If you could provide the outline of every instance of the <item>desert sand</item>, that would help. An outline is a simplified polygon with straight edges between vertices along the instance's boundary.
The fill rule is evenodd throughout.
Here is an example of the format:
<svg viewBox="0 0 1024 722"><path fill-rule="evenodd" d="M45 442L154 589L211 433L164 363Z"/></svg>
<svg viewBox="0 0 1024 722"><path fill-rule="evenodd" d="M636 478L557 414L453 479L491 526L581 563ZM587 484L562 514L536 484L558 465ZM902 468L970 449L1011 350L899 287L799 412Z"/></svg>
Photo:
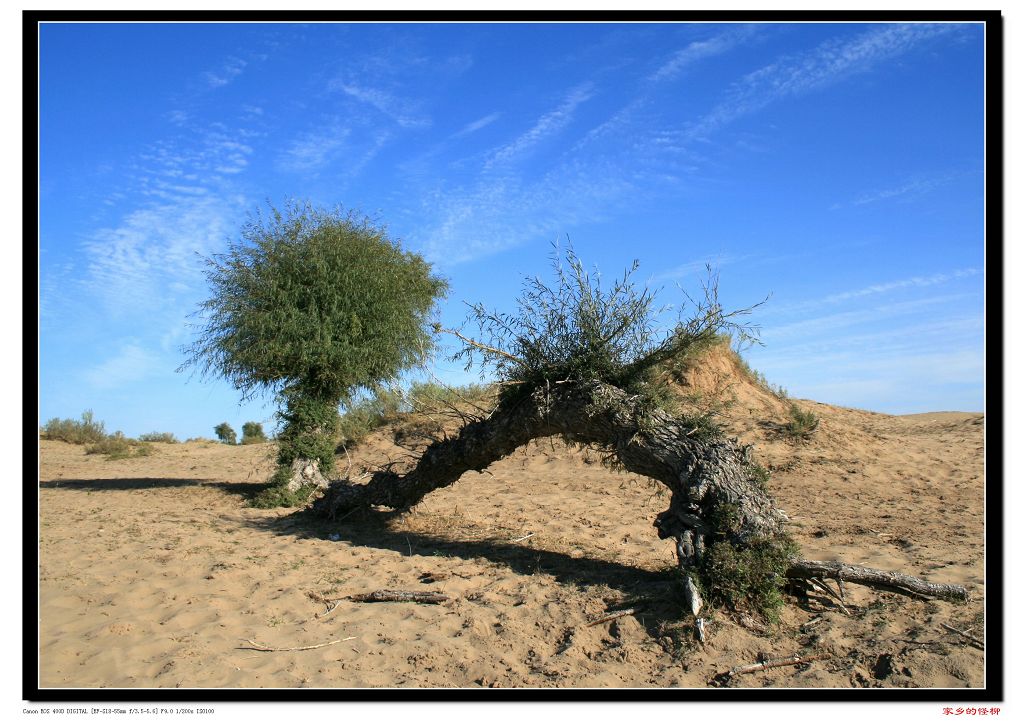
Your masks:
<svg viewBox="0 0 1024 722"><path fill-rule="evenodd" d="M606 469L598 452L544 439L426 499L405 515L382 510L330 524L295 509L250 509L245 500L272 472L273 444L228 446L208 441L158 445L152 457L112 461L59 441L40 441L39 504L39 685L44 688L646 687L865 687L956 688L985 686L985 652L941 624L985 638L984 417L978 413L947 412L893 416L798 400L820 417L820 428L806 441L783 434L787 404L743 374L726 354L686 378L692 388L724 388L735 402L723 413L730 433L755 446L756 458L772 472L768 487L792 521L791 532L806 558L863 564L968 587L972 599L965 604L923 600L847 585L845 609L824 595L788 596L777 627L725 608L714 611L705 645L696 642L670 570L675 560L671 541L658 540L651 522L667 505L667 495L651 480ZM351 452L353 474L387 463L409 464L422 444L406 427L383 427ZM380 589L441 592L450 599L442 604L356 602L345 597ZM794 655L828 655L816 661L738 676L725 683L721 675L737 665ZM592 623L625 608L634 611L611 621ZM264 652L247 647L296 648L314 649Z"/></svg>

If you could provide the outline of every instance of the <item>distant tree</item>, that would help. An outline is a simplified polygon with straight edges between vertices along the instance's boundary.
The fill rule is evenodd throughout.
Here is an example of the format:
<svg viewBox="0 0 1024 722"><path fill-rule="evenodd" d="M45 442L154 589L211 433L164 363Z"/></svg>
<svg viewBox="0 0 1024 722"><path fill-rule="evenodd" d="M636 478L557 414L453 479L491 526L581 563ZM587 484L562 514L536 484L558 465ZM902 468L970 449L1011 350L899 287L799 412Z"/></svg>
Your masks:
<svg viewBox="0 0 1024 722"><path fill-rule="evenodd" d="M237 443L236 433L228 422L223 422L214 427L214 430L217 437L222 443L233 445Z"/></svg>
<svg viewBox="0 0 1024 722"><path fill-rule="evenodd" d="M339 405L350 401L357 390L374 386L423 361L432 343L429 321L436 302L448 290L446 281L432 274L431 265L417 254L405 251L384 227L367 218L337 210L329 211L303 203L289 203L284 209L255 214L242 228L240 241L233 242L226 252L207 259L207 276L213 295L199 307L202 321L196 341L184 349L187 359L183 366L226 379L247 399L261 392L274 392L281 406L277 480L293 487L310 480L325 485L322 474L333 471Z"/></svg>
<svg viewBox="0 0 1024 722"><path fill-rule="evenodd" d="M262 425L257 422L252 421L243 423L242 430L242 438L241 442L243 445L247 444L262 443L267 441Z"/></svg>

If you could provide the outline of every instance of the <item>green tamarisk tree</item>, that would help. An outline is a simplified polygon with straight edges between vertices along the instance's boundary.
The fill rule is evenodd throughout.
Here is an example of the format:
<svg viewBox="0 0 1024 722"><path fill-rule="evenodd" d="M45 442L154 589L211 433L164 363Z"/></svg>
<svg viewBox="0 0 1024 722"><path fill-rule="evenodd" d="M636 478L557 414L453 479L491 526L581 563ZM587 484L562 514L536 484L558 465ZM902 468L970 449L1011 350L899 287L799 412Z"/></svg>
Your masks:
<svg viewBox="0 0 1024 722"><path fill-rule="evenodd" d="M271 206L267 213L254 213L225 252L206 259L211 296L199 306L196 339L183 349L187 359L181 368L228 380L247 400L260 393L273 392L279 403L280 430L277 480L295 487L310 481L325 485L322 474L333 472L339 406L350 401L359 389L370 388L425 360L432 344L431 318L436 302L447 293L447 281L433 274L431 265L416 253L406 251L384 226L356 213L319 208L307 203L289 202L282 210Z"/></svg>

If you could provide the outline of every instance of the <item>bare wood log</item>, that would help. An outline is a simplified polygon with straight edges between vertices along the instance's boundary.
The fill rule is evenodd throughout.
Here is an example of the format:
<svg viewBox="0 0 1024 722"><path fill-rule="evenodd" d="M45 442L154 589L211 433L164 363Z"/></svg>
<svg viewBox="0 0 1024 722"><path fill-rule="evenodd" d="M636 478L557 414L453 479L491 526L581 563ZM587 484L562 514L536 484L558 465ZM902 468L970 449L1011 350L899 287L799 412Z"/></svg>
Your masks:
<svg viewBox="0 0 1024 722"><path fill-rule="evenodd" d="M365 484L353 484L345 480L334 481L314 506L315 511L334 520L353 509L378 505L400 510L408 509L432 491L451 485L469 471L480 471L532 440L556 435L572 442L597 446L608 450L629 471L663 482L672 492L671 508L659 515L656 525L660 538L680 537L689 529L693 558L702 552L711 512L721 504L735 505L740 522L729 538L737 543L781 533L784 518L767 492L752 478L744 447L727 439L687 436L691 425L665 412L648 408L642 401L609 384L597 382L569 382L540 389L514 403L501 406L488 418L469 422L455 437L434 442L424 452L415 468L404 475L381 469Z"/></svg>
<svg viewBox="0 0 1024 722"><path fill-rule="evenodd" d="M655 524L659 538L675 538L679 565L687 573L699 564L707 546L724 541L740 548L760 540L781 538L787 518L752 472L748 449L734 440L690 435L691 425L608 383L568 381L552 384L497 407L489 417L468 422L456 436L430 443L413 469L403 475L386 468L373 473L368 483L358 484L346 479L333 481L314 507L316 512L335 520L362 508L378 505L407 511L430 492L453 484L469 471L480 471L534 439L557 435L570 442L600 447L613 456L625 470L663 482L671 492L669 508L657 516ZM786 575L792 579L826 577L910 595L965 601L968 592L961 586L930 583L907 575L834 562L793 559ZM728 529L717 528L720 511L727 508L731 521Z"/></svg>
<svg viewBox="0 0 1024 722"><path fill-rule="evenodd" d="M951 601L968 601L969 595L964 586L949 584L937 584L901 573L848 564L836 561L818 561L803 559L796 559L791 562L786 574L789 578L810 580L816 577L840 578L847 583L852 583L911 596L918 596L943 599Z"/></svg>
<svg viewBox="0 0 1024 722"><path fill-rule="evenodd" d="M435 592L424 592L381 589L367 594L360 594L349 596L348 599L358 602L412 602L432 604L439 604L449 600L448 596Z"/></svg>

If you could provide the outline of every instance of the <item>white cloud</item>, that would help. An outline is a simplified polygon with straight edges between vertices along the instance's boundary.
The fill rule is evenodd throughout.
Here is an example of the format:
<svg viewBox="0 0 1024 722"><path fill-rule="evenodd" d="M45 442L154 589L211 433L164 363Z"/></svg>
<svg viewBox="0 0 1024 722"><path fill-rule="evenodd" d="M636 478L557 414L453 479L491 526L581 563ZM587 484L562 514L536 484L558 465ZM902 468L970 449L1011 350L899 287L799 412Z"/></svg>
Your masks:
<svg viewBox="0 0 1024 722"><path fill-rule="evenodd" d="M244 60L236 57L230 57L216 70L204 72L203 77L209 88L216 88L224 86L228 84L243 72L248 63Z"/></svg>
<svg viewBox="0 0 1024 722"><path fill-rule="evenodd" d="M858 206L905 196L917 197L953 181L958 175L951 173L945 173L927 177L911 179L901 185L865 193L854 200L852 204Z"/></svg>
<svg viewBox="0 0 1024 722"><path fill-rule="evenodd" d="M725 53L739 44L748 41L755 30L755 26L743 26L713 37L692 42L685 47L676 51L654 72L647 79L653 82L664 82L675 78L691 65L704 59Z"/></svg>
<svg viewBox="0 0 1024 722"><path fill-rule="evenodd" d="M360 102L369 105L392 120L403 128L419 128L431 126L431 119L417 111L417 104L411 101L394 95L382 89L365 87L339 81L330 83L330 89L338 90Z"/></svg>
<svg viewBox="0 0 1024 722"><path fill-rule="evenodd" d="M302 134L293 141L289 145L282 153L278 162L283 169L293 172L307 172L317 170L327 165L340 149L345 148L345 143L350 134L348 129L335 125L326 131L313 131Z"/></svg>
<svg viewBox="0 0 1024 722"><path fill-rule="evenodd" d="M463 137L479 130L491 124L501 116L501 112L495 112L487 115L466 125L450 137L454 138Z"/></svg>
<svg viewBox="0 0 1024 722"><path fill-rule="evenodd" d="M751 255L718 254L720 255L707 255L701 259L688 262L662 271L652 276L651 282L655 283L683 278L695 275L706 276L709 265L713 271L723 266L751 258Z"/></svg>
<svg viewBox="0 0 1024 722"><path fill-rule="evenodd" d="M729 89L727 99L686 129L685 134L688 138L701 138L742 116L761 109L783 98L797 96L825 87L853 74L870 71L880 63L906 53L930 39L954 31L958 26L951 24L910 23L906 24L888 24L872 27L852 38L826 41L810 52L781 58L747 75Z"/></svg>
<svg viewBox="0 0 1024 722"><path fill-rule="evenodd" d="M571 122L578 106L593 97L593 83L584 83L570 91L557 108L541 116L530 129L509 143L493 151L486 164L487 167L509 162L527 151L545 139L559 132Z"/></svg>
<svg viewBox="0 0 1024 722"><path fill-rule="evenodd" d="M96 390L113 390L154 375L165 370L160 358L135 341L122 344L116 354L93 367L82 371L82 379Z"/></svg>

